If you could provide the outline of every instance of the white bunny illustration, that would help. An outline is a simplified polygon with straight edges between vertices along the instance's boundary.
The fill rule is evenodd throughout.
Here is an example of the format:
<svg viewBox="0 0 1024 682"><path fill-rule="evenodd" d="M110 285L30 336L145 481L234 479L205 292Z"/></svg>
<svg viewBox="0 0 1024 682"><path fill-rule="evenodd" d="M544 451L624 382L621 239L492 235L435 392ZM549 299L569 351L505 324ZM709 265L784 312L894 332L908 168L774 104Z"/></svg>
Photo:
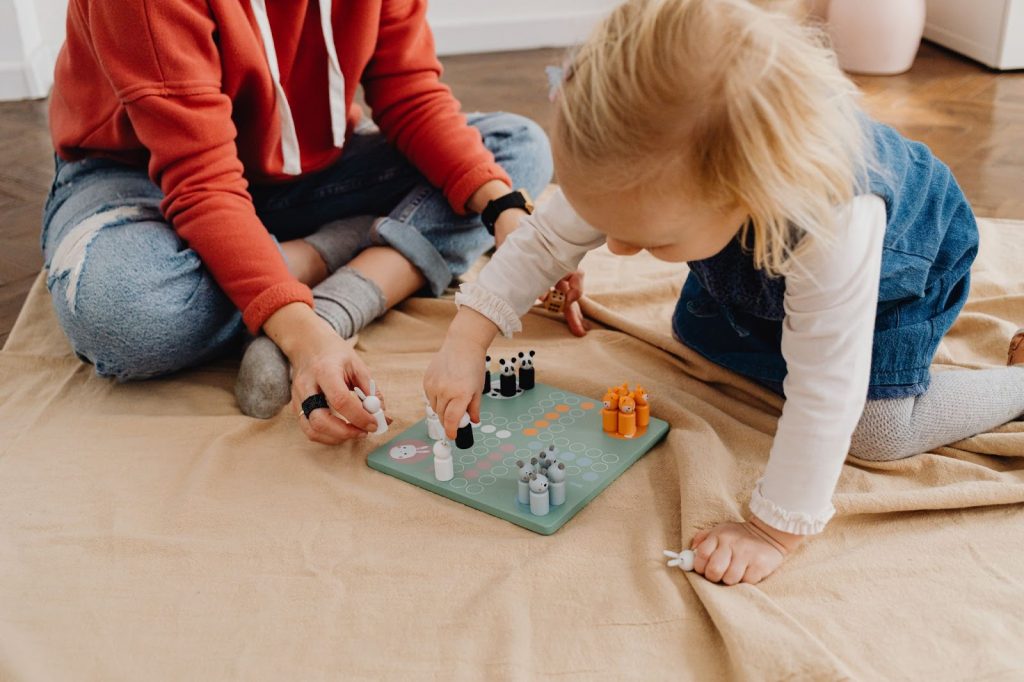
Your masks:
<svg viewBox="0 0 1024 682"><path fill-rule="evenodd" d="M379 435L387 432L388 426L380 399L376 394L376 389L375 382L371 379L370 386L370 394L368 395L361 390L358 386L354 388L354 391L362 403L363 408L376 419L377 424L377 428L371 435Z"/></svg>

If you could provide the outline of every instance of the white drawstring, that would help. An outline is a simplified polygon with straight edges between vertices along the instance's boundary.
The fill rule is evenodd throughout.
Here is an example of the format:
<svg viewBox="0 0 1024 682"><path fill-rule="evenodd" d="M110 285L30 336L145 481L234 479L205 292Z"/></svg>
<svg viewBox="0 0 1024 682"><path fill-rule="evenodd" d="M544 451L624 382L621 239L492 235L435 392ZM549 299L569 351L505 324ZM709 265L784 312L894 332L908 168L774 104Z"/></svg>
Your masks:
<svg viewBox="0 0 1024 682"><path fill-rule="evenodd" d="M282 84L279 65L265 0L249 0L260 32L271 75L274 82L275 94L281 125L281 145L283 160L283 173L290 175L299 175L302 171L300 149L293 116ZM329 61L329 95L333 144L340 149L344 144L347 121L345 106L344 77L341 71L334 41L331 19L332 0L319 0L322 30Z"/></svg>
<svg viewBox="0 0 1024 682"><path fill-rule="evenodd" d="M329 65L329 96L333 138L334 146L340 148L344 145L347 122L347 113L345 109L345 81L337 54L333 31L332 19L332 0L320 0L320 9L321 25L328 56Z"/></svg>

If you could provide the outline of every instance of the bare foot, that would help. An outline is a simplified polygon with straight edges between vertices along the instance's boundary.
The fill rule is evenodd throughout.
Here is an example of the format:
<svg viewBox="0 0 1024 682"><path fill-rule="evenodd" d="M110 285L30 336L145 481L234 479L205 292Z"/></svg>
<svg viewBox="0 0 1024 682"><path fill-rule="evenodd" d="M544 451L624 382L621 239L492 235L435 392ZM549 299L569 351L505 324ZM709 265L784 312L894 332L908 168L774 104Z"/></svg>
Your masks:
<svg viewBox="0 0 1024 682"><path fill-rule="evenodd" d="M1010 342L1007 359L1007 365L1024 364L1024 329L1020 329L1014 336Z"/></svg>

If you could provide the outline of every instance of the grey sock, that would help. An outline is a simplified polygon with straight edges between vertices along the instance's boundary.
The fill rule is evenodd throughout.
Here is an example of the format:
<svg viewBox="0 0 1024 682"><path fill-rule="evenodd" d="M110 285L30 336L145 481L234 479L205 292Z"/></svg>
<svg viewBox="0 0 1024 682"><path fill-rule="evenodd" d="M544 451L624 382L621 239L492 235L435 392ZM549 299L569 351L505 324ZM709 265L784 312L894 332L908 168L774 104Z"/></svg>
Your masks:
<svg viewBox="0 0 1024 682"><path fill-rule="evenodd" d="M877 461L891 461L926 452L992 429L1020 417L1024 412L1024 365L981 370L954 370L935 373L927 391L919 396L901 399L868 401L851 443L851 454L862 459Z"/></svg>
<svg viewBox="0 0 1024 682"><path fill-rule="evenodd" d="M319 253L327 266L329 274L334 272L352 260L369 242L369 233L378 217L364 215L350 217L333 221L322 226L317 231L303 239Z"/></svg>
<svg viewBox="0 0 1024 682"><path fill-rule="evenodd" d="M242 412L249 416L265 419L272 417L290 400L290 379L288 359L269 338L262 336L255 339L247 348L243 356L235 388L236 399ZM386 311L386 300L380 288L373 282L351 268L343 267L313 289L314 311L344 338L349 338Z"/></svg>

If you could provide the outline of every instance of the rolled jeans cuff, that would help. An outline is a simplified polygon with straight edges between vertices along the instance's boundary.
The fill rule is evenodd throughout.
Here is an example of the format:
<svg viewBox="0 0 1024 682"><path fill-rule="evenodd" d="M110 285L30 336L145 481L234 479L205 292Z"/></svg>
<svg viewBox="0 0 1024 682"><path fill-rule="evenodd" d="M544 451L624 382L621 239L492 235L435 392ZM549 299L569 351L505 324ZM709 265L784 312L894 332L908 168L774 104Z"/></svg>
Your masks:
<svg viewBox="0 0 1024 682"><path fill-rule="evenodd" d="M434 297L442 296L452 279L452 275L447 263L441 254L414 226L386 216L377 222L371 233L370 240L373 245L389 246L399 252L421 272L427 281L427 286Z"/></svg>

